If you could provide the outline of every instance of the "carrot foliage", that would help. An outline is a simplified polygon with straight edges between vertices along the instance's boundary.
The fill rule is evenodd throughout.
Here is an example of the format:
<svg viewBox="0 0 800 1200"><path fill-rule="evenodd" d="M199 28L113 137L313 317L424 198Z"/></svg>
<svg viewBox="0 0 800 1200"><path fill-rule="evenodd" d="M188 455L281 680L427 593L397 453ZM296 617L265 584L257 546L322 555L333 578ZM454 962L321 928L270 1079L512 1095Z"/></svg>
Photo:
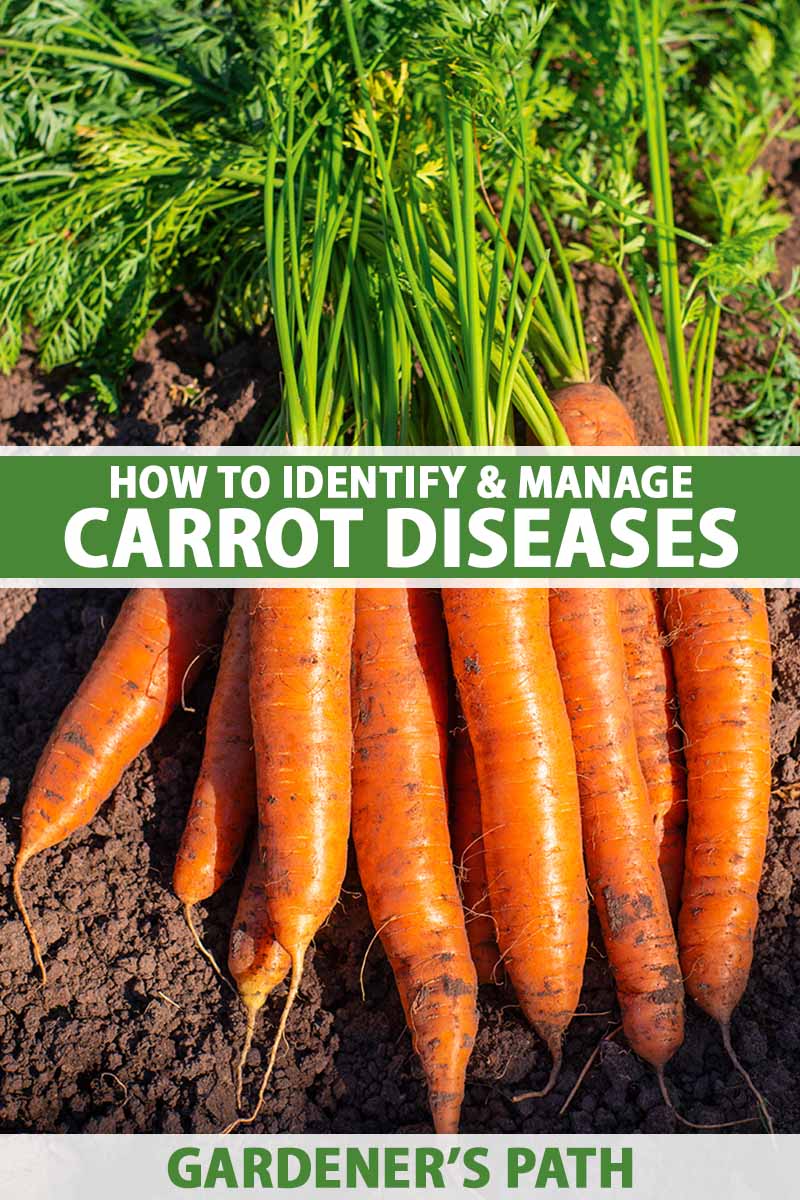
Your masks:
<svg viewBox="0 0 800 1200"><path fill-rule="evenodd" d="M800 40L786 0L757 6L681 3L664 0L601 0L574 4L562 22L550 24L554 39L549 48L552 76L571 85L575 99L565 121L545 132L547 175L553 207L585 235L570 250L571 257L593 259L614 268L641 329L653 363L671 442L689 445L708 441L715 357L722 313L750 300L775 271L774 243L790 222L770 186L763 156L779 138L795 137ZM646 145L647 183L641 178L640 153Z"/></svg>

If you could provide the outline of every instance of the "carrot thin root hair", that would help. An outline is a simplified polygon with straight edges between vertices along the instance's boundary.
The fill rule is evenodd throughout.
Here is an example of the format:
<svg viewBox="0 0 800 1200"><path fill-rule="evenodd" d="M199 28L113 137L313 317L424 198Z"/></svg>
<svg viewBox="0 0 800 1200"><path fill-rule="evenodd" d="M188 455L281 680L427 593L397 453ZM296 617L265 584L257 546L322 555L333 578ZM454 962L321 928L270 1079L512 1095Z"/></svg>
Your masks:
<svg viewBox="0 0 800 1200"><path fill-rule="evenodd" d="M734 1067L743 1078L756 1101L761 1117L764 1121L770 1135L774 1134L774 1126L765 1099L754 1083L751 1077L741 1062L733 1049L729 1023L720 1022L723 1044L726 1051Z"/></svg>
<svg viewBox="0 0 800 1200"><path fill-rule="evenodd" d="M20 877L26 861L17 857L12 875L12 884L14 900L30 940L33 956L41 977L42 987L47 984L47 972L34 926L25 904L21 889Z"/></svg>
<svg viewBox="0 0 800 1200"><path fill-rule="evenodd" d="M598 1042L581 1070L570 1092L559 1111L558 1116L560 1117L565 1115L582 1085L594 1062L600 1053L604 1044L613 1040L622 1029L622 1025L618 1024L609 1034L604 1034Z"/></svg>
<svg viewBox="0 0 800 1200"><path fill-rule="evenodd" d="M284 1036L289 1015L298 994L304 965L305 950L293 959L290 986L270 1052L270 1056L263 1075L255 1107L249 1116L238 1118L223 1130L222 1134L230 1134L241 1126L253 1124L261 1112L266 1092L275 1064L279 1048Z"/></svg>
<svg viewBox="0 0 800 1200"><path fill-rule="evenodd" d="M559 1077L563 1061L563 1054L560 1036L556 1043L548 1043L548 1049L551 1055L552 1061L551 1071L544 1087L540 1090L529 1091L517 1094L512 1097L513 1103L519 1103L528 1100L543 1098L551 1092Z"/></svg>
<svg viewBox="0 0 800 1200"><path fill-rule="evenodd" d="M362 959L359 975L359 983L362 1001L366 1002L366 994L364 980L365 971L368 957L371 950L376 941L385 928L394 921L400 918L402 914L395 914L382 923L380 927L374 933L366 949Z"/></svg>
<svg viewBox="0 0 800 1200"><path fill-rule="evenodd" d="M241 1053L236 1066L236 1099L237 1109L241 1109L243 1086L243 1073L246 1059L252 1045L259 1008L254 1005L248 1005L246 1009L247 1015L247 1027Z"/></svg>
<svg viewBox="0 0 800 1200"><path fill-rule="evenodd" d="M688 1128L709 1131L735 1127L751 1123L761 1119L761 1115L719 1123L695 1123L686 1118L679 1112L671 1098L667 1089L663 1066L658 1066L655 1071L661 1094L665 1104L681 1124Z"/></svg>
<svg viewBox="0 0 800 1200"><path fill-rule="evenodd" d="M196 928L193 915L193 905L186 903L183 907L184 916L191 935L199 952L208 962L223 983L229 988L235 992L229 981L223 973L213 954L204 944Z"/></svg>

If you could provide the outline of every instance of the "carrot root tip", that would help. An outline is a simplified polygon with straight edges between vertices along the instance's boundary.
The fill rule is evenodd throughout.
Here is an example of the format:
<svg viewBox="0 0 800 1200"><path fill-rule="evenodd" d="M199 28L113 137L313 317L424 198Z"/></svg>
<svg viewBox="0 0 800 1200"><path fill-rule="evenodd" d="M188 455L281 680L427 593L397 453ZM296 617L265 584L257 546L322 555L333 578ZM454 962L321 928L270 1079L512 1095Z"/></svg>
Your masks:
<svg viewBox="0 0 800 1200"><path fill-rule="evenodd" d="M719 1123L695 1123L684 1117L677 1109L669 1094L666 1083L663 1065L655 1068L660 1091L665 1104L679 1123L690 1129L710 1131L738 1126L750 1123L758 1118L754 1117Z"/></svg>
<svg viewBox="0 0 800 1200"><path fill-rule="evenodd" d="M269 1059L261 1083L255 1107L249 1116L237 1118L221 1132L226 1135L233 1132L240 1126L253 1124L260 1114L269 1082L274 1068L281 1042L284 1036L289 1015L298 994L304 964L305 950L292 958L292 971L289 989L275 1036L273 1040Z"/></svg>
<svg viewBox="0 0 800 1200"><path fill-rule="evenodd" d="M514 1095L512 1099L515 1104L528 1100L543 1098L551 1092L557 1081L562 1067L562 1050L559 1038L558 1042L548 1044L552 1059L551 1072L543 1089L536 1091L530 1091Z"/></svg>
<svg viewBox="0 0 800 1200"><path fill-rule="evenodd" d="M252 1044L259 1007L247 1006L247 1027L241 1053L236 1066L236 1099L237 1109L241 1109L243 1086L243 1073L247 1057Z"/></svg>
<svg viewBox="0 0 800 1200"><path fill-rule="evenodd" d="M12 874L12 884L14 900L28 935L30 942L35 963L40 973L42 986L47 984L47 973L36 932L24 901L22 894L20 880L21 873L26 861L18 856Z"/></svg>

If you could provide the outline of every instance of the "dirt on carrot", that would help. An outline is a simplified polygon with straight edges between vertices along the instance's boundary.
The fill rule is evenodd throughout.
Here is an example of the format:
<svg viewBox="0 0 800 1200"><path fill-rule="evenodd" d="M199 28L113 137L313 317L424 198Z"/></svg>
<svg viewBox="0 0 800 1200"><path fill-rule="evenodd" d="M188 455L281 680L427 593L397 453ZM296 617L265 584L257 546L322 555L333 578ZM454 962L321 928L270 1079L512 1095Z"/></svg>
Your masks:
<svg viewBox="0 0 800 1200"><path fill-rule="evenodd" d="M38 987L24 930L11 905L10 870L18 839L21 804L40 750L98 650L123 597L119 591L22 590L0 592L0 1129L67 1132L214 1131L234 1114L234 1058L244 1033L245 1014L194 947L170 883L186 805L198 770L214 673L207 673L192 694L194 713L178 712L150 749L138 758L92 826L30 862L25 883L49 943L55 945L47 991ZM372 947L365 971L366 1004L361 998L358 974L373 931L352 860L339 905L317 936L288 1032L293 1053L281 1055L266 1108L254 1131L422 1132L431 1129L426 1088L412 1049L394 979L380 945ZM776 589L769 596L774 665L772 813L753 971L732 1023L738 1053L766 1096L778 1131L800 1130L800 1086L795 1067L800 1048L800 933L800 593ZM481 1026L470 1062L462 1120L464 1132L659 1132L679 1129L661 1101L651 1069L630 1053L619 1038L605 1045L564 1118L557 1115L585 1060L618 1020L599 930L593 925L581 1004L566 1036L564 1069L551 1097L514 1106L509 1097L548 1068L547 1051L524 1020L510 992L490 987L481 996ZM669 1066L670 1083L686 1117L699 1122L734 1120L753 1115L753 1099L724 1054L715 1023L689 1003L685 1042ZM223 964L246 863L241 862L235 875L201 911L204 937ZM285 983L266 1006L248 1065L248 1079L257 1078L285 992Z"/></svg>

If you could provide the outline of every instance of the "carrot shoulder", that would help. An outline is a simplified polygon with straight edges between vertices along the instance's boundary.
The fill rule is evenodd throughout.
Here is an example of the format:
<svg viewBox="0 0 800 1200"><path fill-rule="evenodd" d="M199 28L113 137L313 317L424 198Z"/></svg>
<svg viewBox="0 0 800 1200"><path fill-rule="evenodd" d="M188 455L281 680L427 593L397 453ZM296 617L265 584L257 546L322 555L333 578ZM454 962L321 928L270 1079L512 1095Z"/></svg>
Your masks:
<svg viewBox="0 0 800 1200"><path fill-rule="evenodd" d="M572 729L582 804L584 843L589 880L617 990L625 1033L634 1051L661 1070L683 1039L683 990L676 943L658 864L658 854L649 797L638 758L632 709L626 686L624 653L616 597L612 589L563 588L551 590L551 619L552 637Z"/></svg>
<svg viewBox="0 0 800 1200"><path fill-rule="evenodd" d="M547 1088L554 1084L561 1060L561 1040L578 1004L587 944L588 908L581 845L580 807L575 760L565 706L549 632L546 589L477 589L445 589L443 597L454 671L475 754L480 793L488 885L502 959L526 1017L546 1043L554 1061Z"/></svg>
<svg viewBox="0 0 800 1200"><path fill-rule="evenodd" d="M196 589L136 589L129 594L95 662L57 724L39 760L23 810L21 842L14 869L14 891L33 942L35 956L44 977L44 969L36 940L24 909L19 884L21 871L32 856L54 845L91 820L119 782L128 765L152 741L194 679L203 651L215 640L223 610L217 591Z"/></svg>
<svg viewBox="0 0 800 1200"><path fill-rule="evenodd" d="M373 922L393 970L415 1048L425 1073L435 1129L441 1133L457 1133L467 1065L477 1029L476 981L453 864L447 818L446 774L448 695L447 649L439 596L429 589L371 589L357 591L353 673L354 753L353 772L353 835L361 879Z"/></svg>
<svg viewBox="0 0 800 1200"><path fill-rule="evenodd" d="M553 393L552 401L571 443L576 446L592 447L613 446L637 446L638 440L633 423L626 409L613 390L601 384L585 382L567 385Z"/></svg>

